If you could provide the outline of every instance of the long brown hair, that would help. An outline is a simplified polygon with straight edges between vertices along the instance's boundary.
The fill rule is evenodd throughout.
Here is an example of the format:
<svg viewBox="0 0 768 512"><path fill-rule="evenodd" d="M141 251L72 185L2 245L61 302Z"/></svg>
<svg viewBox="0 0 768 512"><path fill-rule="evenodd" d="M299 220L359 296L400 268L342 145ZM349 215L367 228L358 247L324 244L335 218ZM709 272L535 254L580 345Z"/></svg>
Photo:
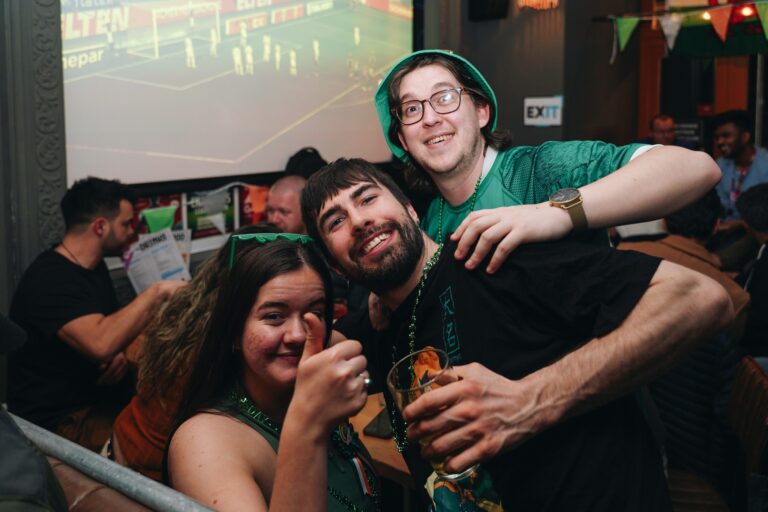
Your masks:
<svg viewBox="0 0 768 512"><path fill-rule="evenodd" d="M153 397L169 415L176 414L177 400L168 399L174 392L179 393L189 373L191 363L194 359L204 338L215 303L219 288L227 274L230 245L228 241L212 256L204 262L188 285L174 295L147 328L146 337L140 358L137 393L144 398ZM273 224L265 222L239 229L235 234L276 232L280 229ZM171 405L174 409L168 410Z"/></svg>

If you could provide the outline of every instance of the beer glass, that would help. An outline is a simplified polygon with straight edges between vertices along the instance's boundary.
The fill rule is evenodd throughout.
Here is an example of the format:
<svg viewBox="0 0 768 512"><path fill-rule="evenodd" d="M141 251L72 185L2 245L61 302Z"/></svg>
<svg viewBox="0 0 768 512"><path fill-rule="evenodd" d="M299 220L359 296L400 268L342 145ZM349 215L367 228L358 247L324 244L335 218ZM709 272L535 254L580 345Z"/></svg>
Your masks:
<svg viewBox="0 0 768 512"><path fill-rule="evenodd" d="M398 408L401 412L412 402L419 398L423 394L459 379L452 367L447 353L440 349L428 347L409 354L397 362L388 373L387 380L387 385ZM477 465L471 467L460 473L454 474L446 473L443 469L445 459L434 459L429 461L438 476L444 479L453 481L463 479L477 469ZM419 441L423 446L429 443L431 439L423 439Z"/></svg>

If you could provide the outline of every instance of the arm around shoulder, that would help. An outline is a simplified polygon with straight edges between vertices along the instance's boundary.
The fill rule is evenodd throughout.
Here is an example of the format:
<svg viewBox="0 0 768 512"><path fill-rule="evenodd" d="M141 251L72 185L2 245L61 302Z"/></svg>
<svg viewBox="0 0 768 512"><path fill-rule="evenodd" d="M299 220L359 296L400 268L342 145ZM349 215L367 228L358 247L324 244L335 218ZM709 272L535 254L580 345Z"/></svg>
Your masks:
<svg viewBox="0 0 768 512"><path fill-rule="evenodd" d="M709 339L732 322L734 317L733 308L728 294L718 283L704 275L667 261L662 261L652 278L648 288L633 310L620 326L606 335L593 340L549 366L530 375L524 379L548 410L549 424L557 422L566 417L579 414L632 391L666 371L698 344Z"/></svg>
<svg viewBox="0 0 768 512"><path fill-rule="evenodd" d="M464 379L426 394L404 411L405 419L410 422L409 437L433 439L422 452L426 456L456 454L445 466L451 471L459 471L506 451L567 418L588 412L612 400L626 395L665 371L697 344L708 339L733 319L729 296L719 284L705 276L668 262L661 262L645 292L621 325L607 334L593 339L551 364L532 373L520 380L507 379L476 363L455 368Z"/></svg>

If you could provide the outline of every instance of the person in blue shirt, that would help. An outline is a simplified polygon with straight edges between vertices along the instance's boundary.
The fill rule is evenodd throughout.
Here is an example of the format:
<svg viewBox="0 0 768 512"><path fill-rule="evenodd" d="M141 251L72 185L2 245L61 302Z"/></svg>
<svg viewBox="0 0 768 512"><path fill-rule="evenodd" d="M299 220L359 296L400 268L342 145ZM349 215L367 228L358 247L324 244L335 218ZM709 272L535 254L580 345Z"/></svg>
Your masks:
<svg viewBox="0 0 768 512"><path fill-rule="evenodd" d="M714 120L714 143L720 154L717 163L722 172L722 178L717 187L718 194L725 209L723 220L728 222L741 219L735 204L741 193L758 184L768 182L768 151L762 147L754 145L751 115L745 110L731 110L719 114ZM720 228L727 228L726 224Z"/></svg>

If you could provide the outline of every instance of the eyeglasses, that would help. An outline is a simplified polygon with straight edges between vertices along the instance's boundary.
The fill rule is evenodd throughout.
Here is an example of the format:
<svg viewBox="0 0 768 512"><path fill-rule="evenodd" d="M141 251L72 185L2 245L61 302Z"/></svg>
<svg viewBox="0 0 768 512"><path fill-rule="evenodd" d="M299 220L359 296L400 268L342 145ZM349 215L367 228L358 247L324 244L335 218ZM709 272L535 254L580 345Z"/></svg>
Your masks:
<svg viewBox="0 0 768 512"><path fill-rule="evenodd" d="M448 114L457 111L461 104L461 96L463 92L470 93L473 91L462 87L458 87L439 91L431 95L428 99L420 100L410 100L403 102L393 109L393 112L403 125L412 125L422 120L424 113L424 102L429 103L433 110L439 114Z"/></svg>
<svg viewBox="0 0 768 512"><path fill-rule="evenodd" d="M252 241L263 245L281 239L305 245L314 243L314 239L308 235L304 235L288 233L252 233L248 234L232 235L230 245L229 270L231 270L234 264L236 243L244 241Z"/></svg>

